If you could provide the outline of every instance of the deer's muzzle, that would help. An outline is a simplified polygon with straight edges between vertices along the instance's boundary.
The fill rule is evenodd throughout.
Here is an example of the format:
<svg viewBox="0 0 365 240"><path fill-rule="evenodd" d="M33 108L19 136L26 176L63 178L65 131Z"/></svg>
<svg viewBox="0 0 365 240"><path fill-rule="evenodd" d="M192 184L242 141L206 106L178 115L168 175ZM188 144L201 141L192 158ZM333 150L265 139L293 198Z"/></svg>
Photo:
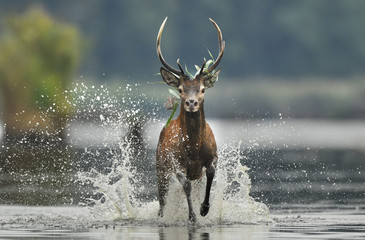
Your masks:
<svg viewBox="0 0 365 240"><path fill-rule="evenodd" d="M187 112L197 112L199 109L199 105L197 100L195 99L187 99L185 102L185 107L184 107Z"/></svg>

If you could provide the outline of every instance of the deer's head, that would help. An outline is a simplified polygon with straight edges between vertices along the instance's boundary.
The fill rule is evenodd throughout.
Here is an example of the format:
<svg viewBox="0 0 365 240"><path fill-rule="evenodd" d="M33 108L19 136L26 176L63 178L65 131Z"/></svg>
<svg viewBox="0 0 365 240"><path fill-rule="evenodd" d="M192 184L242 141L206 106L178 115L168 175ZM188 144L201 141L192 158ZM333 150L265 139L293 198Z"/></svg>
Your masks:
<svg viewBox="0 0 365 240"><path fill-rule="evenodd" d="M195 112L199 111L200 107L204 101L204 94L206 89L212 87L214 82L218 77L220 69L215 71L223 55L225 47L225 43L222 39L222 34L220 29L218 25L211 19L210 20L214 25L218 33L219 47L219 54L217 58L214 63L210 66L206 68L206 63L205 58L203 64L196 76L192 80L188 75L184 73L183 69L180 64L178 58L177 63L179 69L176 69L170 66L164 59L161 50L160 44L161 40L161 36L168 17L166 17L161 26L157 38L157 53L159 58L161 62L165 68L161 67L160 72L163 79L169 86L177 88L179 92L181 100L181 104L183 104L185 111L190 112Z"/></svg>

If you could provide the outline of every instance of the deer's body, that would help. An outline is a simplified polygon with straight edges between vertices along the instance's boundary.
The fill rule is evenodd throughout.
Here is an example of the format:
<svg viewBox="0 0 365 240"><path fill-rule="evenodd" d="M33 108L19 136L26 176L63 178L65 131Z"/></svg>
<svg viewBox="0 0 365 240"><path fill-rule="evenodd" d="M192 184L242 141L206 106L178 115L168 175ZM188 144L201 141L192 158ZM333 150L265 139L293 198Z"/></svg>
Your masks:
<svg viewBox="0 0 365 240"><path fill-rule="evenodd" d="M190 79L183 71L178 61L179 70L174 69L165 62L162 56L160 48L160 40L162 31L167 19L165 19L160 29L157 40L157 49L158 55L162 63L168 70L161 68L161 75L163 79L168 85L176 88L179 90L181 101L181 108L179 116L161 131L156 152L156 168L158 179L158 191L160 207L159 214L162 217L170 180L174 173L181 184L186 194L189 210L189 219L192 223L196 221L196 217L192 207L190 194L191 190L191 185L190 181L199 179L203 177L203 169L206 169L207 182L205 198L200 209L200 215L205 216L209 210L209 201L210 191L218 158L217 155L217 148L213 132L205 120L204 109L204 97L205 89L213 86L213 79L217 79L220 70L213 72L222 57L224 50L224 45L219 27L211 20L217 29L220 43L220 54L211 68L205 69L205 61L199 73L194 79Z"/></svg>
<svg viewBox="0 0 365 240"><path fill-rule="evenodd" d="M161 132L157 148L157 152L156 156L158 169L168 169L171 174L175 169L185 173L188 180L196 180L202 178L203 167L208 167L212 164L216 165L217 153L217 149L216 144L212 130L206 122L203 111L200 110L199 113L185 113L185 110L181 109L180 115L176 119L171 121L167 128L164 128Z"/></svg>

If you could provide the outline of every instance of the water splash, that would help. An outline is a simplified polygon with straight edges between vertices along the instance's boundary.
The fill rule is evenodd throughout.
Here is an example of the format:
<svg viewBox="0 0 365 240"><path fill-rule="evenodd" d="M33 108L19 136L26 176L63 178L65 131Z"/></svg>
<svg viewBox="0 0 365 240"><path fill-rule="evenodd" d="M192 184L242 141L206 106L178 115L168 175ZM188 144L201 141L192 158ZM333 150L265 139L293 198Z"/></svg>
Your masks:
<svg viewBox="0 0 365 240"><path fill-rule="evenodd" d="M157 214L159 207L157 199L157 180L154 168L155 162L154 151L150 149L149 154L136 154L146 150L136 150L132 139L119 134L118 145L114 145L105 140L102 148L85 148L82 154L83 164L87 161L89 166L99 158L103 158L104 168L97 164L79 172L78 177L80 182L92 187L93 193L85 202L93 216L98 220L108 221L115 220L122 221L145 222L166 225L187 225L188 213L186 198L180 183L173 177L171 181L163 218L159 218ZM247 172L248 168L241 164L241 160L245 157L242 149L241 142L231 142L219 147L219 158L217 170L212 187L210 211L206 217L198 216L200 206L204 198L206 182L206 176L197 181L192 181L192 194L193 206L196 213L198 223L204 225L266 222L270 221L268 208L262 203L256 202L249 194L251 183ZM100 126L104 128L105 139L113 138L115 133L120 131L121 126L129 130L135 121L135 112L142 108L141 102L137 102L122 110L117 110L117 100L113 100L111 95L103 101L97 94L93 96L101 106L108 105L112 100L113 106L108 108L106 112L111 115L115 115L115 118L109 118L104 114L100 114ZM87 93L83 91L83 97L79 98L81 102L85 101ZM153 122L157 119L144 119L145 123ZM158 138L158 136L147 136L152 137Z"/></svg>
<svg viewBox="0 0 365 240"><path fill-rule="evenodd" d="M35 168L33 176L27 170L19 176L27 183L24 188L33 187L38 180L40 188L44 185L48 194L50 189L56 189L56 195L67 199L63 203L78 203L80 198L69 197L77 193L82 198L81 203L89 208L96 221L128 221L162 225L187 225L188 214L186 198L180 183L174 178L172 179L163 219L157 216L159 206L157 199L157 178L155 172L154 146L148 146L147 138L158 138L158 136L143 136L145 125L157 121L159 108L147 106L152 101L143 95L136 96L138 86L127 84L123 87L115 88L112 93L109 88L103 85L99 87L91 86L81 83L76 83L73 88L67 92L68 99L73 108L74 114L61 131L66 133L67 144L59 137L51 137L47 139L39 138L30 151L31 155L44 157L45 166L52 166L52 174L40 174L38 164ZM217 171L212 188L210 213L205 217L198 216L200 205L203 200L205 192L206 178L192 182L192 196L194 209L197 214L198 224L206 225L265 222L270 221L268 208L263 204L255 201L249 195L251 185L246 166L241 165L241 161L245 156L240 142L229 142L224 145L219 146L219 158ZM18 144L29 146L29 137L25 136ZM48 114L52 114L55 109L51 108L43 112L45 119ZM32 202L26 204L42 204L42 197ZM39 195L39 189L34 189L29 197ZM55 204L52 198L50 194L48 204ZM18 152L19 162L22 157L22 152ZM39 142L44 142L41 152ZM23 187L19 187L19 194L23 191ZM38 130L34 127L29 134ZM161 127L165 123L161 120ZM65 195L61 191L68 191ZM61 143L64 147L58 148ZM149 108L148 112L142 111ZM58 156L54 151L59 152Z"/></svg>
<svg viewBox="0 0 365 240"><path fill-rule="evenodd" d="M115 168L115 172L113 171L106 175L100 174L88 174L87 180L92 182L96 190L95 194L102 193L102 197L98 199L92 199L93 204L90 209L96 219L103 220L126 220L167 225L183 225L187 223L188 213L186 198L180 183L174 177L171 181L163 219L156 216L159 208L157 199L152 200L142 199L138 198L136 194L138 190L136 187L137 183L133 177L137 175L138 169L131 169L129 162L134 160L130 156L124 155L123 163ZM219 162L216 176L213 183L211 198L211 208L209 214L205 217L197 216L197 220L199 224L206 225L239 223L244 224L270 221L268 208L263 204L255 201L249 196L250 186L250 180L247 173L247 167L241 165L240 161L242 157L239 144L234 147L227 145L222 147L219 153ZM206 181L205 176L203 179L192 182L192 191L193 207L197 213L204 198ZM112 184L108 184L112 176L117 173L121 173L122 177L116 182ZM85 179L85 175L81 174L80 177Z"/></svg>
<svg viewBox="0 0 365 240"><path fill-rule="evenodd" d="M270 220L268 208L263 204L255 201L249 194L251 183L247 172L248 168L242 165L241 161L243 157L240 142L236 144L228 144L220 147L218 155L219 160L215 178L213 182L211 197L211 206L210 211L206 217L197 216L199 224L207 225L222 224L232 224L237 223L244 224L251 223L266 222ZM187 219L188 210L184 192L179 181L173 180L168 194L165 217L160 220L164 223L173 223L184 224ZM192 182L192 196L194 209L198 213L200 206L204 199L206 182L206 176L200 180Z"/></svg>

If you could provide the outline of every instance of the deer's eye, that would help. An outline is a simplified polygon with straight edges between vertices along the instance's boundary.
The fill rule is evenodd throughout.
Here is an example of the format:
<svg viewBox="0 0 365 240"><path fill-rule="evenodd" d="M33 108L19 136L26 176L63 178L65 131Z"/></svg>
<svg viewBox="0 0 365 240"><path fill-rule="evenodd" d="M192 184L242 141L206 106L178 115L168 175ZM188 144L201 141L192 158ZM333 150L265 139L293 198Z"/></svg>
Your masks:
<svg viewBox="0 0 365 240"><path fill-rule="evenodd" d="M204 93L205 93L205 88L202 88L201 92Z"/></svg>
<svg viewBox="0 0 365 240"><path fill-rule="evenodd" d="M179 88L178 91L181 95L182 92L182 89Z"/></svg>

